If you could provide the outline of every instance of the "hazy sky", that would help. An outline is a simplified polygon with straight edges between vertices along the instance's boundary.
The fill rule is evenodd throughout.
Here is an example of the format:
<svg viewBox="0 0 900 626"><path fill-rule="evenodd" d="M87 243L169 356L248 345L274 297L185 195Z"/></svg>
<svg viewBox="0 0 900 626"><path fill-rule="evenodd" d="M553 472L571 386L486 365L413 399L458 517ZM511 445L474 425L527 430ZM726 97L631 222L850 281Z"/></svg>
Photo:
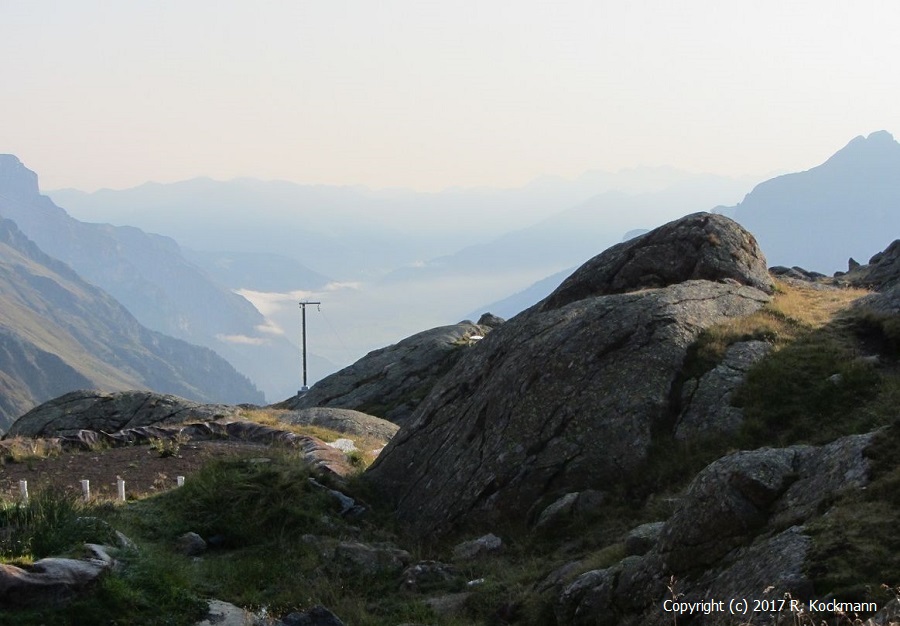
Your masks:
<svg viewBox="0 0 900 626"><path fill-rule="evenodd" d="M896 81L900 3L839 0L734 2L714 0L399 1L91 1L0 0L0 152L13 152L40 175L43 188L122 188L150 180L166 182L198 176L278 178L302 182L398 186L434 190L450 186L517 186L543 174L573 177L586 170L669 164L688 170L735 175L806 169L817 164L855 136L882 129L900 133L900 82Z"/></svg>

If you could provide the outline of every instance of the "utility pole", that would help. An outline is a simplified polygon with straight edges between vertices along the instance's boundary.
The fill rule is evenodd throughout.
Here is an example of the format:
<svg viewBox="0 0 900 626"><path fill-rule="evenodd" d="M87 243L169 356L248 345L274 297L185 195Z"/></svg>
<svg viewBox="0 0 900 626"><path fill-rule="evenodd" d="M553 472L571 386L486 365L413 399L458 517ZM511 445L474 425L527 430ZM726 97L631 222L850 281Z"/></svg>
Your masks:
<svg viewBox="0 0 900 626"><path fill-rule="evenodd" d="M299 303L302 314L302 386L298 393L299 396L308 391L307 378L307 352L306 329L306 305L320 305L322 302L303 301Z"/></svg>

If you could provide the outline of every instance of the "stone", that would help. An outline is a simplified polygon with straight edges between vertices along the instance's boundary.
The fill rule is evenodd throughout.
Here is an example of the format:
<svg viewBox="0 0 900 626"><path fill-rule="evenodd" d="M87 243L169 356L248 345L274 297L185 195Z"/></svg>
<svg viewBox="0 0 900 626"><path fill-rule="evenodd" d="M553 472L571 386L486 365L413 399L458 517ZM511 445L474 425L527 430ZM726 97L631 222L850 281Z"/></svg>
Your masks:
<svg viewBox="0 0 900 626"><path fill-rule="evenodd" d="M345 453L353 452L358 450L355 444L352 440L345 438L339 438L335 440L327 443L327 445L331 447L339 450Z"/></svg>
<svg viewBox="0 0 900 626"><path fill-rule="evenodd" d="M719 214L696 213L667 224L647 233L616 245L587 262L561 284L541 305L542 310L551 310L585 298L662 287L697 279L719 281L728 278L768 293L772 292L773 286L762 254L754 237L730 219Z"/></svg>
<svg viewBox="0 0 900 626"><path fill-rule="evenodd" d="M502 548L503 544L502 540L494 534L488 534L478 538L463 542L457 545L453 548L453 561L469 561L484 555L497 552Z"/></svg>
<svg viewBox="0 0 900 626"><path fill-rule="evenodd" d="M401 589L417 593L426 593L436 589L445 588L454 582L460 580L459 572L451 565L432 560L428 560L417 563L403 571Z"/></svg>
<svg viewBox="0 0 900 626"><path fill-rule="evenodd" d="M555 613L558 624L570 624L574 626L611 626L618 623L615 615L611 610L614 590L620 567L589 571L579 576L561 592L555 608Z"/></svg>
<svg viewBox="0 0 900 626"><path fill-rule="evenodd" d="M366 511L365 507L359 504L351 497L338 490L330 488L320 483L315 478L309 477L308 481L312 486L327 493L337 501L341 509L340 514L343 516L349 516L353 517L361 515Z"/></svg>
<svg viewBox="0 0 900 626"><path fill-rule="evenodd" d="M411 559L408 552L388 543L374 544L368 544L357 542L339 542L334 549L334 561L337 566L346 572L363 575L369 575L385 573L400 573L407 567Z"/></svg>
<svg viewBox="0 0 900 626"><path fill-rule="evenodd" d="M372 438L385 443L391 439L399 429L398 425L383 419L354 410L330 407L313 407L284 412L277 415L278 420L291 424L317 426L347 434Z"/></svg>
<svg viewBox="0 0 900 626"><path fill-rule="evenodd" d="M655 425L666 419L671 410L670 392L678 377L689 348L703 328L730 318L752 313L769 300L767 295L755 289L705 281L693 281L664 288L589 298L546 313L537 306L507 322L467 355L438 383L412 419L385 448L365 475L397 507L399 518L419 534L448 532L467 519L493 524L491 517L519 516L550 493L563 493L595 488L639 468L649 450Z"/></svg>
<svg viewBox="0 0 900 626"><path fill-rule="evenodd" d="M149 443L154 440L161 440L182 442L211 440L222 441L229 440L293 448L313 470L321 474L339 477L348 476L356 471L345 454L316 438L248 421L222 420L190 423L174 426L158 425L142 426L115 432L100 432L88 430L79 430L73 434L60 436L57 440L63 447L77 447L90 450L100 446L118 447ZM251 461L255 463L271 462L269 458L259 458Z"/></svg>
<svg viewBox="0 0 900 626"><path fill-rule="evenodd" d="M748 370L769 353L773 345L763 341L747 341L735 343L728 347L721 363L705 374L693 385L686 385L682 400L683 408L676 425L675 436L678 440L685 440L707 435L737 433L743 422L743 410L731 405L731 396L744 381Z"/></svg>
<svg viewBox="0 0 900 626"><path fill-rule="evenodd" d="M230 603L214 599L208 601L208 612L204 619L196 623L195 626L262 626L267 623L256 615L247 610Z"/></svg>
<svg viewBox="0 0 900 626"><path fill-rule="evenodd" d="M482 314L477 323L478 326L485 326L493 329L505 323L504 319L498 316L492 314L487 312Z"/></svg>
<svg viewBox="0 0 900 626"><path fill-rule="evenodd" d="M12 424L7 435L33 437L57 437L77 434L81 429L102 432L114 432L142 426L183 423L189 421L203 421L238 416L240 410L232 405L202 404L172 395L143 391L107 392L95 390L82 390L68 393L35 407Z"/></svg>
<svg viewBox="0 0 900 626"><path fill-rule="evenodd" d="M869 619L862 623L862 626L895 626L900 623L900 599L896 598L890 601Z"/></svg>
<svg viewBox="0 0 900 626"><path fill-rule="evenodd" d="M115 564L104 547L86 543L85 548L87 555L84 559L60 558L53 557L41 559L26 567L20 567L8 564L0 564L0 605L5 607L55 605L66 603L95 581Z"/></svg>
<svg viewBox="0 0 900 626"><path fill-rule="evenodd" d="M768 511L796 478L795 464L798 453L797 448L774 449L764 448L759 450L738 452L719 459L702 470L693 481L660 535L659 550L665 560L668 570L678 575L709 567L732 549L749 541L768 522Z"/></svg>
<svg viewBox="0 0 900 626"><path fill-rule="evenodd" d="M751 236L725 217L695 214L613 248L586 263L545 300L503 324L467 353L435 386L410 419L364 475L396 508L399 519L416 535L443 534L470 522L492 525L533 510L526 521L533 524L540 510L531 507L566 493L602 488L639 470L651 447L653 430L670 419L679 399L672 397L690 347L704 328L757 311L770 297L758 288L721 281L743 281L769 289L764 259ZM660 287L651 284L699 276L706 277ZM654 273L653 258L660 268Z"/></svg>
<svg viewBox="0 0 900 626"><path fill-rule="evenodd" d="M900 285L900 239L896 239L884 250L871 257L867 265L862 265L851 269L843 278L856 286L869 288L879 291L886 291Z"/></svg>
<svg viewBox="0 0 900 626"><path fill-rule="evenodd" d="M665 525L665 522L653 522L640 525L631 530L626 537L625 542L625 550L627 555L632 556L640 556L645 554L655 547Z"/></svg>
<svg viewBox="0 0 900 626"><path fill-rule="evenodd" d="M547 507L541 512L535 525L536 530L551 529L561 524L588 517L599 512L605 500L603 493L595 490L587 490L580 492L573 492L564 495Z"/></svg>
<svg viewBox="0 0 900 626"><path fill-rule="evenodd" d="M175 547L176 551L186 556L198 556L204 553L207 549L207 543L200 535L194 532L188 532L179 536L176 540Z"/></svg>

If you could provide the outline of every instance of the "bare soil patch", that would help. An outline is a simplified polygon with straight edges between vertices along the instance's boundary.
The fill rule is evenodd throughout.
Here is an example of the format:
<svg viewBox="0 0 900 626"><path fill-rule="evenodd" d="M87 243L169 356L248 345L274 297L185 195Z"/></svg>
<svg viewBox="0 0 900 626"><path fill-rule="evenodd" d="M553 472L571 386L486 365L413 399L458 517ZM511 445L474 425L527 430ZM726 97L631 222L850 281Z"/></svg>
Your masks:
<svg viewBox="0 0 900 626"><path fill-rule="evenodd" d="M164 456L148 445L143 445L87 451L76 450L63 452L55 456L29 459L21 462L7 462L0 466L0 499L11 499L19 497L19 480L27 480L29 492L49 487L60 489L77 495L81 494L80 479L90 480L92 497L103 499L115 499L117 492L117 478L125 480L126 495L129 499L140 497L176 487L176 476L185 476L186 481L206 464L215 459L239 456L265 456L270 451L267 445L221 441L198 441L181 445L175 456Z"/></svg>

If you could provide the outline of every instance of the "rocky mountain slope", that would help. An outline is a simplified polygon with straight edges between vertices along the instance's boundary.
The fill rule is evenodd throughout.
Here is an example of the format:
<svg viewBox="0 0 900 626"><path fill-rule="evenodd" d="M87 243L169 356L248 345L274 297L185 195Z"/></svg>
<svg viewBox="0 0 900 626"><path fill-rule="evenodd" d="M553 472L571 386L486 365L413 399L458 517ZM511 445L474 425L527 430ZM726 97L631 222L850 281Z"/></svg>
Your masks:
<svg viewBox="0 0 900 626"><path fill-rule="evenodd" d="M67 265L46 255L8 219L0 221L0 381L0 427L5 428L14 419L36 404L77 388L94 387L110 390L150 388L202 401L261 402L263 396L248 380L212 351L148 330L108 294L84 281Z"/></svg>
<svg viewBox="0 0 900 626"><path fill-rule="evenodd" d="M900 624L895 580L900 580L900 490L900 432L895 409L900 392L900 306L894 244L867 264L834 279L802 273L773 279L753 236L725 216L695 213L609 249L579 268L543 301L501 325L492 320L485 338L473 341L471 323L432 330L367 356L341 383L345 399L360 390L370 403L427 381L428 392L360 481L320 484L269 454L214 467L205 479L124 510L142 521L137 532L174 567L192 558L180 590L193 599L215 594L235 604L276 607L265 619L295 624L291 608L328 617L329 623L394 624L652 625L733 626L740 624ZM124 422L181 419L166 397L62 397L22 419L47 433L99 423L116 429ZM295 424L339 426L344 432L393 434L388 423L342 408L272 412ZM173 432L216 435L221 427L207 422L181 427L138 427L145 438ZM207 553L182 557L176 552L180 533L190 530L210 540ZM381 517L338 503L362 500L400 518L399 533ZM182 603L165 611L193 625L200 614ZM270 519L275 526L246 533L257 518ZM157 594L157 582L128 593ZM241 509L229 526L218 513ZM134 429L114 434L115 441L131 441ZM877 294L853 287L854 282L876 287ZM178 523L146 524L147 517Z"/></svg>
<svg viewBox="0 0 900 626"><path fill-rule="evenodd" d="M0 215L12 220L41 250L71 266L87 281L105 290L126 307L142 324L151 329L217 351L243 373L254 378L265 392L281 396L295 386L296 349L280 336L259 332L266 320L248 301L210 279L205 273L184 258L177 243L168 237L149 234L136 228L86 223L74 219L39 192L37 176L12 155L0 155Z"/></svg>
<svg viewBox="0 0 900 626"><path fill-rule="evenodd" d="M763 256L751 235L723 216L694 214L630 241L615 246L583 265L547 298L491 333L438 383L368 473L371 481L396 502L398 516L420 534L449 531L474 519L533 515L559 495L617 480L638 468L647 455L655 430L670 427L680 409L680 377L688 349L703 329L730 317L747 316L765 303L772 288ZM409 467L416 466L415 478L411 481Z"/></svg>

